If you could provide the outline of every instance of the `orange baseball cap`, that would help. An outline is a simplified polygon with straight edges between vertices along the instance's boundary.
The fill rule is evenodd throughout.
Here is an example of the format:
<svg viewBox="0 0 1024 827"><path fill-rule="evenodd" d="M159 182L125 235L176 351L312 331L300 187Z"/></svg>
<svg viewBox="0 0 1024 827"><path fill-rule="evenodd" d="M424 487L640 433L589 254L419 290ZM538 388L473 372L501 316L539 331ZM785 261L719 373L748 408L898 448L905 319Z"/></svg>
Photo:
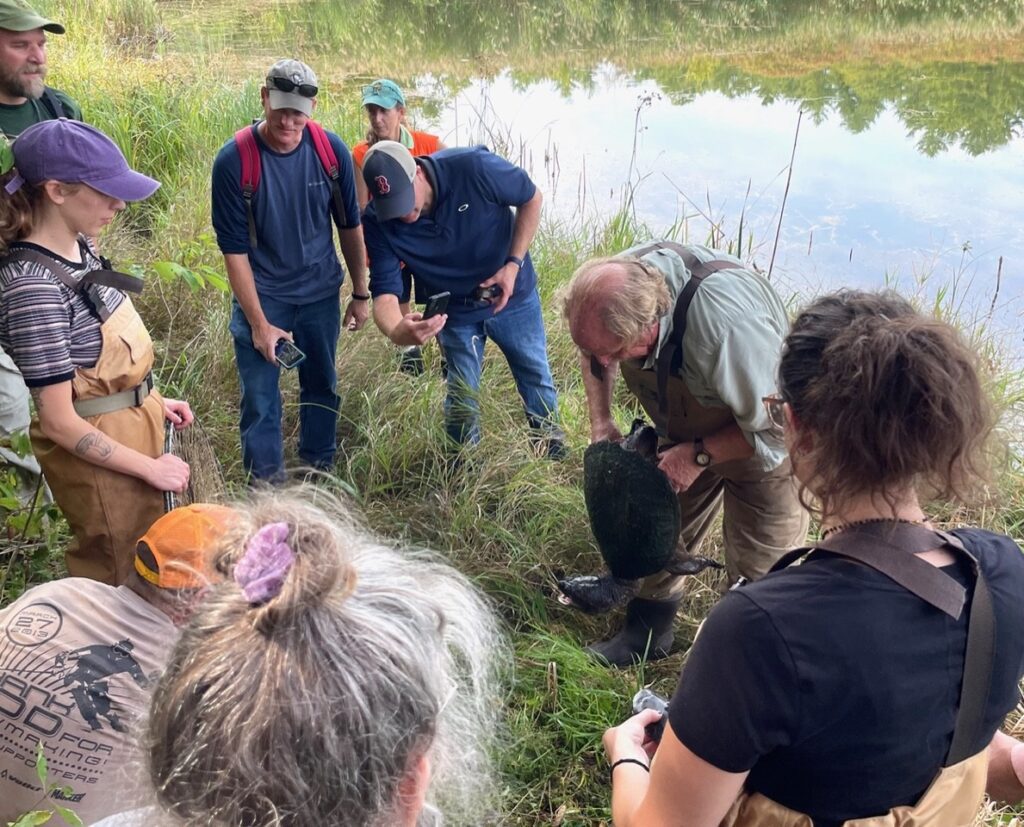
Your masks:
<svg viewBox="0 0 1024 827"><path fill-rule="evenodd" d="M135 559L135 570L147 581L164 589L190 589L206 585L208 571L207 558L237 517L233 509L224 506L198 503L174 509L158 519L138 542Z"/></svg>

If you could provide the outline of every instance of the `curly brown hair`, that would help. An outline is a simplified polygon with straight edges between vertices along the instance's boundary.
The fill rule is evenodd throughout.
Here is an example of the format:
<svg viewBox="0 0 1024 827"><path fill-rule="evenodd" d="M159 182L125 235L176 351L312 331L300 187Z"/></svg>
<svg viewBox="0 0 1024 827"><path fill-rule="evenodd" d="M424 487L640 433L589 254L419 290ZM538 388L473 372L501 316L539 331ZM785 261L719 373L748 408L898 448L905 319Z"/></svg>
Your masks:
<svg viewBox="0 0 1024 827"><path fill-rule="evenodd" d="M986 447L993 425L992 408L982 386L975 356L952 325L917 312L910 303L892 291L869 292L845 290L818 298L798 315L784 346L779 369L780 392L806 435L790 448L794 461L812 470L804 482L818 498L822 514L834 513L836 505L856 495L876 494L891 502L909 486L925 497L966 501L987 472Z"/></svg>

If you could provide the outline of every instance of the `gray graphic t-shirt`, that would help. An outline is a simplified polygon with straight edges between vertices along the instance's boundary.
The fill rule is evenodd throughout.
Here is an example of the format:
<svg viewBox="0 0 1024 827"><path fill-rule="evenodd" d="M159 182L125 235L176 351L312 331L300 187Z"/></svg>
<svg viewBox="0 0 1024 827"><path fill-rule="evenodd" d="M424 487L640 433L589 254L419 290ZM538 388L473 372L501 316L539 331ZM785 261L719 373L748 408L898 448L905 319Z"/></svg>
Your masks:
<svg viewBox="0 0 1024 827"><path fill-rule="evenodd" d="M167 617L125 586L116 588L84 578L68 578L35 587L0 612L0 823L14 820L18 814L39 805L44 792L35 771L37 746L41 741L48 763L50 787L70 787L70 794L54 788L49 798L77 813L86 825L130 807L137 782L122 770L139 762L133 725L146 707L150 686L161 671L178 631Z"/></svg>

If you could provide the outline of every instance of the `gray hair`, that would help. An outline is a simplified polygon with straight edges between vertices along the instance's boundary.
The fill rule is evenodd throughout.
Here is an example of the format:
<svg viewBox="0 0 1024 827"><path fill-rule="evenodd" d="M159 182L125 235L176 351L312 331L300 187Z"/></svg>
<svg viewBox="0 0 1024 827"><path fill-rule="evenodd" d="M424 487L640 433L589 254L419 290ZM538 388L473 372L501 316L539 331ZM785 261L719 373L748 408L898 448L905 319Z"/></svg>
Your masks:
<svg viewBox="0 0 1024 827"><path fill-rule="evenodd" d="M658 269L636 256L620 256L589 259L577 269L570 280L559 292L563 315L569 325L570 335L575 332L584 316L596 316L608 332L623 346L631 345L640 339L650 326L669 310L673 301L662 274Z"/></svg>
<svg viewBox="0 0 1024 827"><path fill-rule="evenodd" d="M371 536L340 502L313 488L261 495L250 505L237 506L241 519L215 564L226 580L214 586L183 632L154 693L146 741L150 774L159 804L174 824L303 827L316 824L393 825L399 801L399 786L409 769L425 754L431 760L432 776L421 824L436 823L440 812L450 824L477 824L494 796L490 749L499 727L498 678L508 662L506 645L487 600L462 575L427 551L398 551ZM262 605L251 605L230 575L252 536L262 525L286 521L295 561L279 594Z"/></svg>

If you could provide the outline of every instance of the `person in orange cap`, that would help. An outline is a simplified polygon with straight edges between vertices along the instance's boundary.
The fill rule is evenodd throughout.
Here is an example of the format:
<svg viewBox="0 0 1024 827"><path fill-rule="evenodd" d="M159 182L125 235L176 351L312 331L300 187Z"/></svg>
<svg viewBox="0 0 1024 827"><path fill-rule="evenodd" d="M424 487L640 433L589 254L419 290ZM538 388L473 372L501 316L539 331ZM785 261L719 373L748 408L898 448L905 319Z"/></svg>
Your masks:
<svg viewBox="0 0 1024 827"><path fill-rule="evenodd" d="M212 575L207 563L232 524L235 511L220 505L195 504L174 510L158 519L138 542L133 569L123 585L115 587L87 578L68 578L37 585L0 612L0 704L5 748L0 755L0 824L16 820L18 814L35 807L44 794L35 772L37 746L41 741L48 763L49 783L71 788L60 800L88 825L122 808L131 791L125 789L122 769L138 761L134 724L148 702L150 685L161 672L177 636L177 629L188 620Z"/></svg>

